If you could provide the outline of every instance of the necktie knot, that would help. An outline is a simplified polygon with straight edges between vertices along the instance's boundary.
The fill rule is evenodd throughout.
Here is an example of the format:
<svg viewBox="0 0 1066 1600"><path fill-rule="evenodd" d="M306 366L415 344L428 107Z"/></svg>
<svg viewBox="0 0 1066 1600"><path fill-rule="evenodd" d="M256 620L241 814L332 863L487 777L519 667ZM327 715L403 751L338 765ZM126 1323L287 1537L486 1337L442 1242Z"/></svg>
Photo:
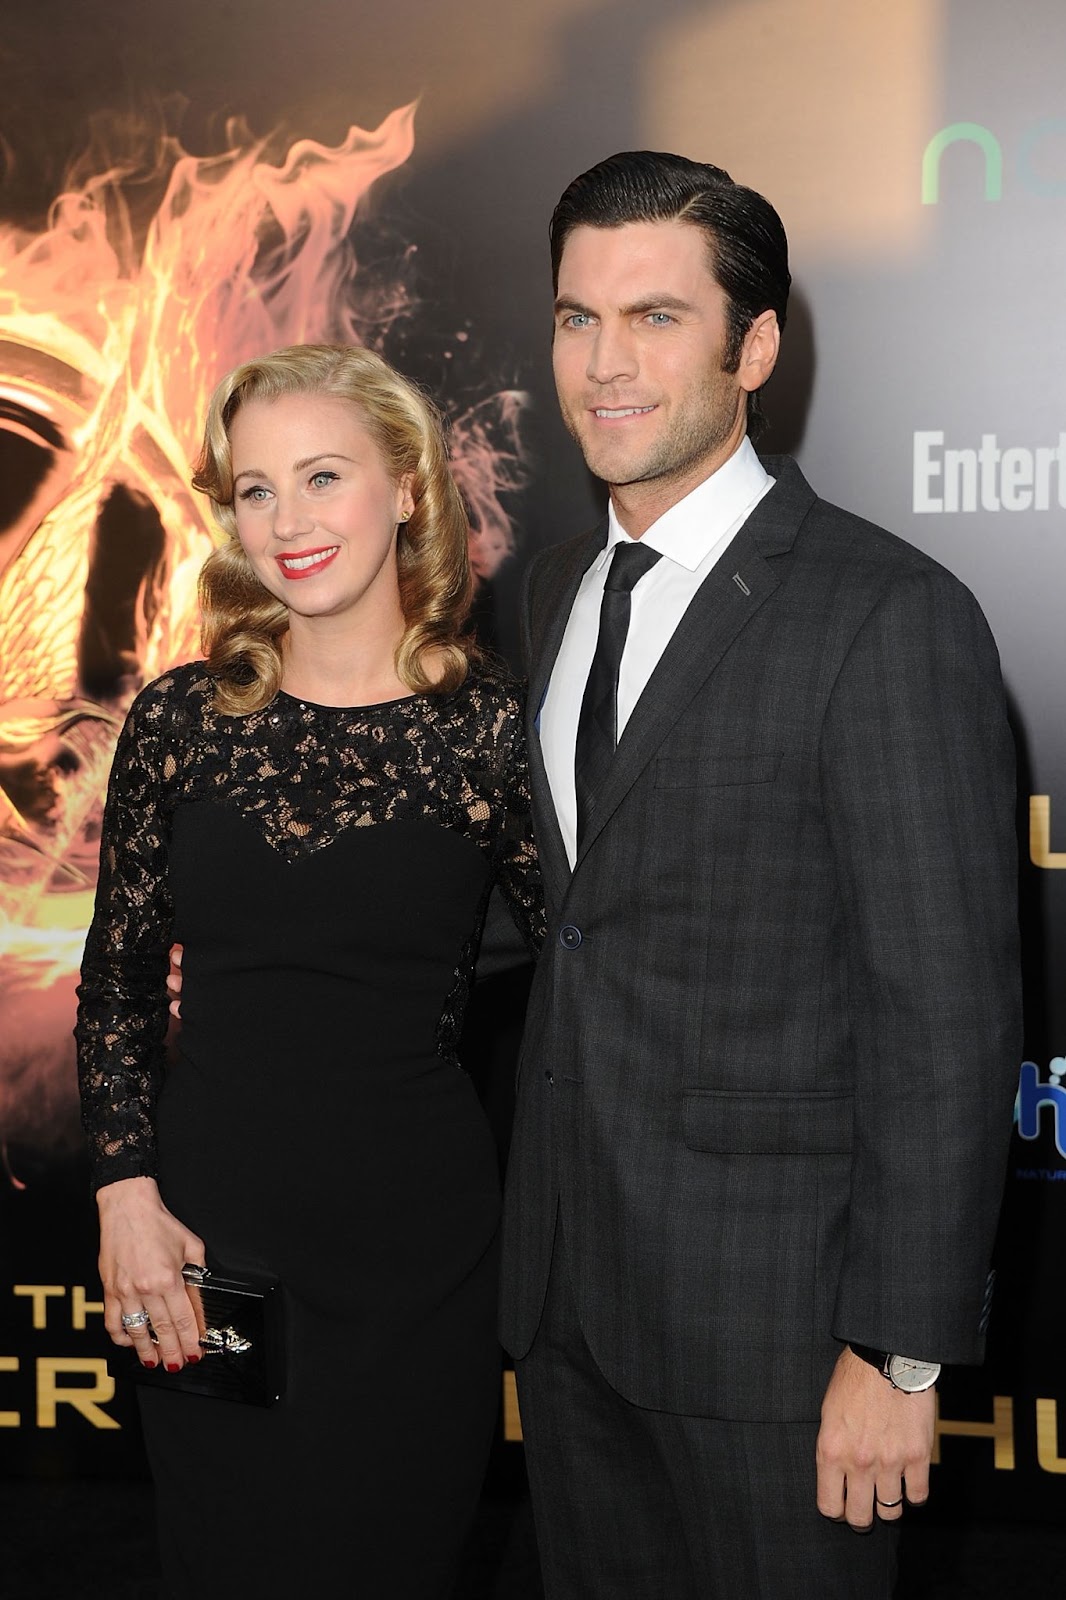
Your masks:
<svg viewBox="0 0 1066 1600"><path fill-rule="evenodd" d="M623 541L615 545L605 583L605 592L630 593L642 576L660 559L661 553L636 541Z"/></svg>

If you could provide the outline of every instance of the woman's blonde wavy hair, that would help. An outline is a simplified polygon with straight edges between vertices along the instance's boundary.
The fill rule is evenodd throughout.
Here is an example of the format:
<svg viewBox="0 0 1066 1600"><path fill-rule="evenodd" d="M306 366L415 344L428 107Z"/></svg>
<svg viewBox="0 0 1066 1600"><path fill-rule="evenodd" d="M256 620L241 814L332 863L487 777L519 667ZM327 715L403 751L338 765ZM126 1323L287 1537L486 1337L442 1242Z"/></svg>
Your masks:
<svg viewBox="0 0 1066 1600"><path fill-rule="evenodd" d="M203 446L192 483L210 498L215 519L226 542L207 558L199 579L202 651L216 680L216 708L228 714L245 714L265 707L279 690L282 674L282 641L288 628L288 610L258 580L237 537L229 428L242 404L292 395L323 395L350 400L376 444L394 483L409 475L414 508L411 518L399 527L397 555L401 603L406 626L395 656L398 676L413 692L450 692L462 682L478 649L464 633L472 595L466 511L450 471L440 414L423 392L371 351L353 346L297 345L239 365L217 386L209 405Z"/></svg>

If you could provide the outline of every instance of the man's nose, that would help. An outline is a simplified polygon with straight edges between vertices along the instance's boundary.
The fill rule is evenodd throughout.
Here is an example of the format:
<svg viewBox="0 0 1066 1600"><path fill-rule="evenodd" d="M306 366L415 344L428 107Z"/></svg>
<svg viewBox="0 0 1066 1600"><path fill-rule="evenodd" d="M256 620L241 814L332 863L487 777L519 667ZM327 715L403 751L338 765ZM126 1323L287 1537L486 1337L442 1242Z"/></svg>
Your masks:
<svg viewBox="0 0 1066 1600"><path fill-rule="evenodd" d="M607 325L601 325L596 331L591 344L587 369L589 379L601 385L606 385L621 379L628 380L635 377L639 369L639 362L634 338L627 328Z"/></svg>

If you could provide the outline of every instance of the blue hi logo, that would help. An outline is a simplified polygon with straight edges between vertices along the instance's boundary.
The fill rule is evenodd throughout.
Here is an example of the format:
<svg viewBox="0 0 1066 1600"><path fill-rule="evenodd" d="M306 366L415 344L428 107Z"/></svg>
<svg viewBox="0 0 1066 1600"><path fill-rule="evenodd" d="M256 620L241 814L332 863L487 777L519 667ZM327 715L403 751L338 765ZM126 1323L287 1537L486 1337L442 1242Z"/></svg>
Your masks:
<svg viewBox="0 0 1066 1600"><path fill-rule="evenodd" d="M1066 1073L1066 1058L1059 1056L1049 1063L1049 1079L1045 1083L1040 1080L1038 1066L1028 1060L1022 1064L1015 1108L1015 1118L1020 1138L1033 1141L1039 1136L1041 1123L1040 1113L1046 1106L1052 1109L1055 1142L1059 1155L1066 1159L1064 1144L1066 1137L1066 1089L1061 1082Z"/></svg>

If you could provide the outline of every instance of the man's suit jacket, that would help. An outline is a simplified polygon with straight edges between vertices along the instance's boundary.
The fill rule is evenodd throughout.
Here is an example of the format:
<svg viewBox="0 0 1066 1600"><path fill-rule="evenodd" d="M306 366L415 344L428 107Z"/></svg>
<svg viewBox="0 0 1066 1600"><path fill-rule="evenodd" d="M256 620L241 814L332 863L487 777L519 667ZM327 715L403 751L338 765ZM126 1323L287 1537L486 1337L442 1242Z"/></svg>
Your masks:
<svg viewBox="0 0 1066 1600"><path fill-rule="evenodd" d="M745 1420L815 1419L841 1340L950 1363L980 1360L988 1265L1002 1187L1020 1045L1013 756L995 647L975 600L951 574L893 536L817 499L794 463L766 461L776 481L692 602L627 724L572 874L566 859L540 750L536 720L579 581L605 539L606 528L540 554L530 568L525 609L534 815L548 901L548 938L533 987L521 1060L505 1219L502 1338L515 1357L527 1352L538 1328L558 1217L584 1335L603 1373L624 1397L649 1408Z"/></svg>

